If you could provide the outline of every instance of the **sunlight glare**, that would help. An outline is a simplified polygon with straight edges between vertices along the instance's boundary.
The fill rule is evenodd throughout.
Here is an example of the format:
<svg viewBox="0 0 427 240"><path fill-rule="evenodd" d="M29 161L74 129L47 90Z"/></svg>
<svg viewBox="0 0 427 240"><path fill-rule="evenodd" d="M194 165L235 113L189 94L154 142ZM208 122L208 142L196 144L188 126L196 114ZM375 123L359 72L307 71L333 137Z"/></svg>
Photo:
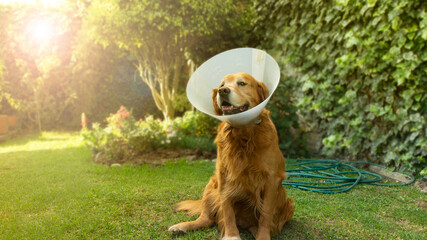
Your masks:
<svg viewBox="0 0 427 240"><path fill-rule="evenodd" d="M40 19L38 20L37 20L32 23L30 23L28 31L29 31L29 37L35 41L40 44L45 43L47 43L53 38L54 34L54 29L53 24L49 21L45 19Z"/></svg>

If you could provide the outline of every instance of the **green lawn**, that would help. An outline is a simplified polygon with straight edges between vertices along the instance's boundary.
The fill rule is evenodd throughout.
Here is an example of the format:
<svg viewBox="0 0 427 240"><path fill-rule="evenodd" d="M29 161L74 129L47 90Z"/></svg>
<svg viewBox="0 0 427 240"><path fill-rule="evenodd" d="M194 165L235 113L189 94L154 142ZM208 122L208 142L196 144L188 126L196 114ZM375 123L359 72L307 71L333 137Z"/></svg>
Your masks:
<svg viewBox="0 0 427 240"><path fill-rule="evenodd" d="M0 144L0 239L176 239L218 239L219 235L216 227L195 231L179 237L173 237L167 231L169 226L180 221L194 219L183 213L174 211L174 204L180 200L200 198L203 189L214 169L214 163L201 161L189 163L185 161L171 162L162 167L154 168L148 165L134 167L126 165L121 167L110 167L96 164L91 161L91 153L82 143L77 133L54 133L50 132L7 141ZM427 196L416 189L409 187L394 188L370 186L359 186L347 193L330 195L318 194L294 189L288 190L288 195L296 201L295 217L283 228L283 234L274 239L418 239L423 240L427 239ZM252 239L249 234L244 232L242 239Z"/></svg>

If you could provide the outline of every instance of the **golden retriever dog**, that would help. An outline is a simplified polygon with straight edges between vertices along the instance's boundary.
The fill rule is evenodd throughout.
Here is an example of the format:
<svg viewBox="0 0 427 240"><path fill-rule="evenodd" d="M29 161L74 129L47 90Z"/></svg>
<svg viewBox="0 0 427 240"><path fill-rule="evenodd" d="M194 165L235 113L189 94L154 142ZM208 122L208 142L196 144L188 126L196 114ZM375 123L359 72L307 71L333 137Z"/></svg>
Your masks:
<svg viewBox="0 0 427 240"><path fill-rule="evenodd" d="M232 126L224 121L218 127L218 132L215 141L217 145L217 155L216 170L204 190L202 199L197 201L189 200L178 203L177 210L185 210L192 214L201 214L196 221L184 222L169 227L169 231L175 234L180 234L188 231L218 224L223 240L240 240L239 229L248 229L256 239L270 239L271 234L280 233L283 226L292 216L294 211L293 200L286 197L286 192L281 183L286 178L285 167L285 160L279 148L277 132L273 123L269 117L270 112L264 108L259 117L247 126L239 127ZM221 115L233 114L245 111L259 104L268 97L268 90L265 84L254 79L250 74L245 73L229 74L224 77L219 87L213 90L213 103L216 114Z"/></svg>

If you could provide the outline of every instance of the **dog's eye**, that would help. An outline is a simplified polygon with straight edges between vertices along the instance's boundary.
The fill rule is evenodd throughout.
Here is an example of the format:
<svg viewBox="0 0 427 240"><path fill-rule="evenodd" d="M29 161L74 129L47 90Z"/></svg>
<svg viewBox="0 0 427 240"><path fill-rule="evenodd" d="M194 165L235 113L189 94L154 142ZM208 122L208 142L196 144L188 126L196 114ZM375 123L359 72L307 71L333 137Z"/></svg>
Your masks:
<svg viewBox="0 0 427 240"><path fill-rule="evenodd" d="M219 86L222 87L226 84L223 83Z"/></svg>
<svg viewBox="0 0 427 240"><path fill-rule="evenodd" d="M239 87L240 86L244 86L248 84L244 82L243 82L238 82Z"/></svg>

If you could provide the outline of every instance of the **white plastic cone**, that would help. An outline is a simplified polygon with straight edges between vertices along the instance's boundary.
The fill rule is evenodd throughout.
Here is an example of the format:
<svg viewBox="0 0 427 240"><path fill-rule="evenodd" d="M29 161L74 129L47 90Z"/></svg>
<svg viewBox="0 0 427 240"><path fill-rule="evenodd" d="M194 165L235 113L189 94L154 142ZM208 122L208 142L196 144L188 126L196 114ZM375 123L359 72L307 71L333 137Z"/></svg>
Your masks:
<svg viewBox="0 0 427 240"><path fill-rule="evenodd" d="M200 111L220 120L227 122L233 126L243 126L255 120L260 114L267 104L278 85L280 78L280 70L278 65L274 58L262 50L251 48L238 48L223 52L211 58L200 66L193 74L188 82L186 90L188 98L192 105ZM212 90L218 87L223 77L229 74L239 73L244 72L251 74L257 80L266 84L269 91L269 96L260 104L244 112L231 115L219 116L215 114L212 99Z"/></svg>

